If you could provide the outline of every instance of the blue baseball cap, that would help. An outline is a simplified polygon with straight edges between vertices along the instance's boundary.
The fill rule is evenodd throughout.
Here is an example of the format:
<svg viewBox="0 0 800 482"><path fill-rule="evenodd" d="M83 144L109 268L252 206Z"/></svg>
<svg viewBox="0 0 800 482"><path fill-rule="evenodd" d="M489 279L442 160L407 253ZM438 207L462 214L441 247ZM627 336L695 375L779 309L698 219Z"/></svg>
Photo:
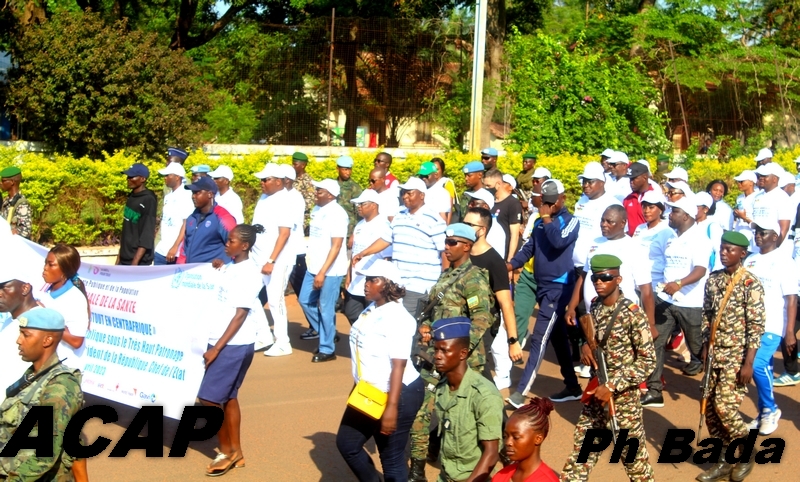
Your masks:
<svg viewBox="0 0 800 482"><path fill-rule="evenodd" d="M432 324L433 334L434 341L439 340L446 340L458 338L467 338L470 336L471 320L466 317L443 318Z"/></svg>
<svg viewBox="0 0 800 482"><path fill-rule="evenodd" d="M337 160L337 167L346 168L352 168L354 164L354 161L352 157L348 156L340 156Z"/></svg>
<svg viewBox="0 0 800 482"><path fill-rule="evenodd" d="M463 171L465 174L469 173L482 172L486 170L482 162L478 161L472 161L463 166Z"/></svg>
<svg viewBox="0 0 800 482"><path fill-rule="evenodd" d="M135 177L140 176L145 178L149 178L149 170L144 164L140 163L135 163L128 169L121 173L129 177Z"/></svg>
<svg viewBox="0 0 800 482"><path fill-rule="evenodd" d="M445 233L447 237L458 237L463 238L469 240L473 242L476 241L476 237L475 230L471 227L465 224L461 223L455 223L450 225L446 227Z"/></svg>
<svg viewBox="0 0 800 482"><path fill-rule="evenodd" d="M171 147L167 149L167 153L168 157L177 157L181 159L182 161L186 159L187 158L189 154L184 150L177 148Z"/></svg>
<svg viewBox="0 0 800 482"><path fill-rule="evenodd" d="M209 191L215 194L218 192L217 186L213 179L209 177L201 177L191 184L185 185L185 189L190 190L193 192L196 192L204 190Z"/></svg>
<svg viewBox="0 0 800 482"><path fill-rule="evenodd" d="M52 309L44 308L35 308L23 313L17 318L20 328L24 328L51 331L63 331L65 328L65 319L60 313Z"/></svg>
<svg viewBox="0 0 800 482"><path fill-rule="evenodd" d="M491 156L495 157L498 156L498 152L496 148L490 147L486 148L481 151L481 154L487 156Z"/></svg>

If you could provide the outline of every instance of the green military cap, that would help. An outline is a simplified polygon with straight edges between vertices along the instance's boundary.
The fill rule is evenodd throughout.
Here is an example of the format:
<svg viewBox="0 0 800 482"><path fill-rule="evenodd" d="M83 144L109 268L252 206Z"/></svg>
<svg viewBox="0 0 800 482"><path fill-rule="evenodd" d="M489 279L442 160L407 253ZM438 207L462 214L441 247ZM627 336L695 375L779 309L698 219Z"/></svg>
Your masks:
<svg viewBox="0 0 800 482"><path fill-rule="evenodd" d="M594 272L598 272L613 269L619 269L622 263L622 261L617 257L613 255L598 254L592 257L590 263L591 270Z"/></svg>
<svg viewBox="0 0 800 482"><path fill-rule="evenodd" d="M658 154L657 157L657 162L669 162L670 158L668 155L664 154Z"/></svg>
<svg viewBox="0 0 800 482"><path fill-rule="evenodd" d="M537 159L537 155L529 152L524 154L523 153L522 159Z"/></svg>
<svg viewBox="0 0 800 482"><path fill-rule="evenodd" d="M308 162L308 156L305 154L301 152L295 152L292 156L292 160L297 161L304 162Z"/></svg>
<svg viewBox="0 0 800 482"><path fill-rule="evenodd" d="M722 235L721 240L722 242L745 248L750 248L750 243L746 237L742 233L734 231L727 231Z"/></svg>
<svg viewBox="0 0 800 482"><path fill-rule="evenodd" d="M21 169L17 167L13 166L5 168L1 171L0 172L0 178L7 178L16 176L21 174Z"/></svg>
<svg viewBox="0 0 800 482"><path fill-rule="evenodd" d="M18 318L20 328L24 328L51 331L63 331L65 328L65 319L60 313L52 309L44 308L34 308L22 314Z"/></svg>

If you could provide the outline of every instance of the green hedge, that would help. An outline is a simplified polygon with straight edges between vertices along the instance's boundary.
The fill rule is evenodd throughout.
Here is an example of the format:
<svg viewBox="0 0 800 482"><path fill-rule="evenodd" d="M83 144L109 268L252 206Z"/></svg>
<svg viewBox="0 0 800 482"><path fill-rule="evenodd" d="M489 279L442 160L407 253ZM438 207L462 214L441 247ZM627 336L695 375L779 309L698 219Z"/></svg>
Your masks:
<svg viewBox="0 0 800 482"><path fill-rule="evenodd" d="M156 171L164 166L165 159L141 159L132 154L121 152L99 159L79 158L18 151L12 148L0 147L0 169L13 164L23 168L22 191L31 204L34 218L33 239L42 242L63 242L79 245L100 245L116 243L122 220L121 215L127 195L126 178L121 172L135 162L144 162L153 173L147 185L161 197L165 185ZM256 200L260 194L260 184L252 174L262 169L266 162L289 163L289 157L274 158L269 152L240 156L224 156L212 160L201 151L196 151L187 159L186 168L199 164L208 164L213 168L221 164L228 164L235 174L233 186L243 199L246 219L251 218ZM742 157L724 163L714 160L696 160L688 167L692 186L696 190L704 188L709 181L718 178L726 180L732 189L726 199L732 205L738 192L732 178L743 170L754 168L753 157ZM564 182L571 204L580 195L580 187L577 178L586 162L596 160L598 156L583 156L567 153L553 156L541 155L538 163ZM464 189L461 166L476 158L468 154L450 152L440 156L446 161L446 175L454 180L459 191ZM394 161L392 171L402 182L416 172L422 162L429 161L430 157L411 154L407 159ZM374 157L373 152L352 152L354 160L353 179L365 187ZM308 172L314 179L337 178L335 158L309 163ZM793 160L800 155L800 146L776 154L775 161L791 172L795 170ZM498 168L515 175L521 168L521 155L510 154L499 159ZM655 159L650 159L651 166L655 168Z"/></svg>

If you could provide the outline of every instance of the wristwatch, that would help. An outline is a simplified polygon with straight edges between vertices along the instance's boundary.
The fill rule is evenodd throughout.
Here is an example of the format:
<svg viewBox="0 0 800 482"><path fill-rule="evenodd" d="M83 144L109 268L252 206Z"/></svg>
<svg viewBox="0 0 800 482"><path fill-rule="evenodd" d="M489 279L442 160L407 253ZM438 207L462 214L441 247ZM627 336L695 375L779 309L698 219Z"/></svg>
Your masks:
<svg viewBox="0 0 800 482"><path fill-rule="evenodd" d="M265 264L274 264L275 262L275 260L271 258L270 258L265 261Z"/></svg>
<svg viewBox="0 0 800 482"><path fill-rule="evenodd" d="M507 339L509 345L512 345L518 342L518 339L514 337L509 337L508 340Z"/></svg>

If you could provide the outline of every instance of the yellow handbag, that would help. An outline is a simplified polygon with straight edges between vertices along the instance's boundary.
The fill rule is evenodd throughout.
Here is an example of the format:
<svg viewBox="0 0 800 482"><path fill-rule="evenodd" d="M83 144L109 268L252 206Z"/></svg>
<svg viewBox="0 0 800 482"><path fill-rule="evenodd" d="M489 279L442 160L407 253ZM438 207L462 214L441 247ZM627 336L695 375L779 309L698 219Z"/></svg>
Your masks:
<svg viewBox="0 0 800 482"><path fill-rule="evenodd" d="M358 339L357 338L355 344L357 372L359 381L348 398L347 405L376 420L380 419L385 409L388 398L388 394L361 378L360 360L358 350Z"/></svg>

